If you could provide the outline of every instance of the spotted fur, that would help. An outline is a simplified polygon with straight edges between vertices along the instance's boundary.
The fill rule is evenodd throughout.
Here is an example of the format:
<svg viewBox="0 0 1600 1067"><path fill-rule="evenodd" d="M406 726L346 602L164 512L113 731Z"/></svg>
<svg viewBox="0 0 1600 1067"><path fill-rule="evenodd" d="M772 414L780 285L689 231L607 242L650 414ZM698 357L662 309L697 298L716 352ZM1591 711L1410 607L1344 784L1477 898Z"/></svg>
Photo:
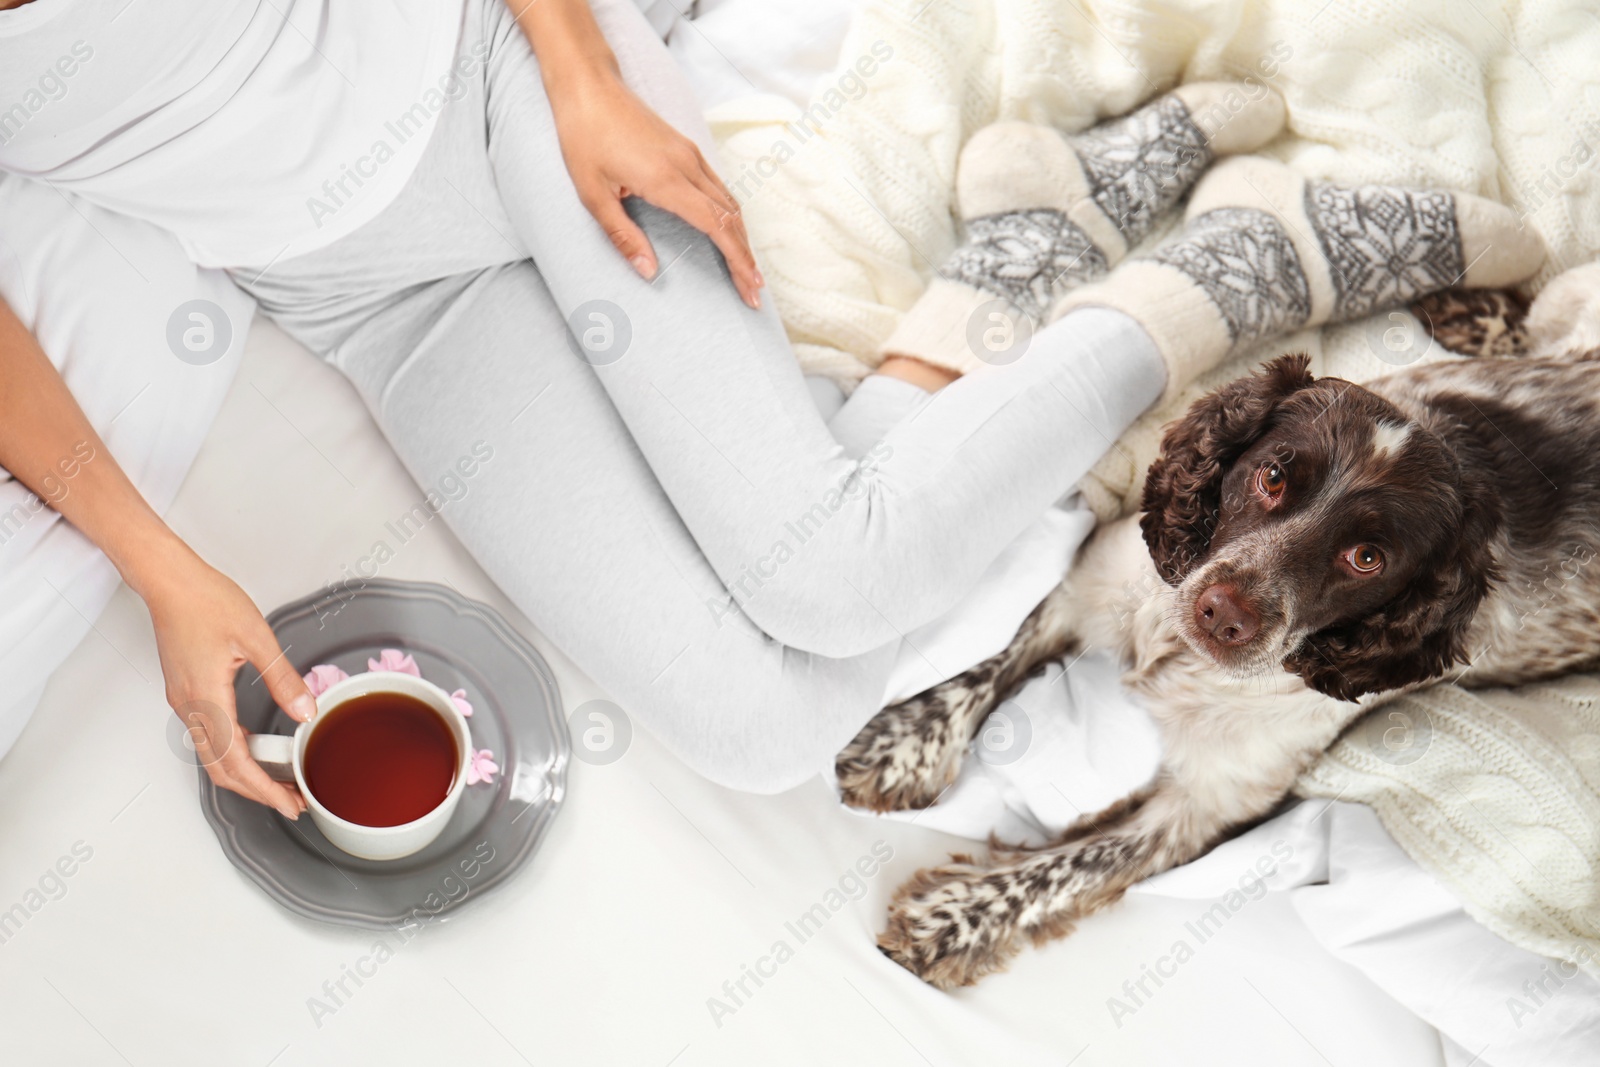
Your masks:
<svg viewBox="0 0 1600 1067"><path fill-rule="evenodd" d="M1053 618L1054 600L1047 599L1026 618L1008 649L944 683L888 708L872 719L837 758L835 770L845 803L873 811L919 809L931 805L956 777L969 743L992 709L1036 671L1069 652L1073 637Z"/></svg>
<svg viewBox="0 0 1600 1067"><path fill-rule="evenodd" d="M1440 346L1455 354L1478 357L1512 357L1527 354L1529 344L1526 323L1528 303L1514 291L1499 289L1449 289L1426 296L1413 303L1410 310Z"/></svg>
<svg viewBox="0 0 1600 1067"><path fill-rule="evenodd" d="M1446 678L1470 686L1511 685L1595 665L1600 655L1600 475L1600 361L1569 341L1600 331L1600 269L1587 296L1561 286L1562 311L1541 329L1568 339L1560 359L1488 359L1415 367L1363 388L1340 382L1338 402L1292 415L1337 420L1329 438L1344 449L1346 469L1328 479L1329 493L1352 492L1372 479L1441 478L1420 456L1459 467L1443 484L1416 489L1443 494L1456 527L1413 532L1449 548L1435 559L1425 539L1414 568L1394 596L1347 623L1314 633L1287 624L1271 637L1284 662L1253 660L1223 665L1192 631L1193 589L1222 558L1252 553L1268 562L1287 547L1282 539L1235 537L1209 487L1285 414L1262 398L1312 388L1303 364L1270 368L1264 393L1211 406L1228 424L1203 430L1186 422L1206 415L1206 400L1172 429L1153 473L1197 499L1189 510L1167 511L1160 491L1142 529L1132 518L1104 527L1091 538L1071 572L1029 618L1010 647L971 670L879 714L839 760L848 801L879 810L926 806L948 785L983 718L1043 664L1074 647L1107 651L1125 663L1124 683L1150 710L1164 740L1161 768L1151 784L1038 848L992 846L986 859L955 855L948 865L920 872L897 890L879 948L909 970L942 989L968 985L1002 968L1024 946L1060 937L1145 877L1191 860L1276 808L1298 777L1352 721L1400 691ZM1450 633L1449 646L1415 644L1410 634ZM1440 576L1447 566L1482 583L1481 591ZM1297 611L1292 580L1267 593L1288 597L1287 615ZM1210 465L1206 474L1178 476L1172 463ZM1463 590L1456 609L1434 609Z"/></svg>

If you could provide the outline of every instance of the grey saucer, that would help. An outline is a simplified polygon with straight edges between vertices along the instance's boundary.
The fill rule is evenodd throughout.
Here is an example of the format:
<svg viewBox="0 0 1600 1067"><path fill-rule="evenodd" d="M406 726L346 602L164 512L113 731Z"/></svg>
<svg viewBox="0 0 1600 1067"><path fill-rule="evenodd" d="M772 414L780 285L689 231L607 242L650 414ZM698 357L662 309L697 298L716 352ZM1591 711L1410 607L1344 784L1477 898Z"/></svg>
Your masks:
<svg viewBox="0 0 1600 1067"><path fill-rule="evenodd" d="M557 685L544 659L493 610L440 585L373 579L361 587L322 592L279 608L267 617L288 657L301 673L326 662L357 674L386 647L412 654L423 677L449 692L463 688L475 711L469 721L475 747L491 749L501 769L493 784L470 785L441 838L415 855L386 863L359 859L333 847L305 815L291 823L272 810L215 787L200 769L201 805L228 858L271 897L293 912L325 922L377 929L392 929L449 919L458 909L508 881L533 854L562 803L571 750ZM290 733L296 724L275 707L255 671L246 666L235 683L239 721L252 733Z"/></svg>

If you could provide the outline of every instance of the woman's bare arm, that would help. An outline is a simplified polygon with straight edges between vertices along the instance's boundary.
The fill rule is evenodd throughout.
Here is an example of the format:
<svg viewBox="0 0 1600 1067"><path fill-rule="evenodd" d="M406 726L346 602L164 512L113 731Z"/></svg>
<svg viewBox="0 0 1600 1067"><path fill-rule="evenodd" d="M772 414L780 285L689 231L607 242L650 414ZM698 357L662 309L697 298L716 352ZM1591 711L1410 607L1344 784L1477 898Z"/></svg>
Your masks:
<svg viewBox="0 0 1600 1067"><path fill-rule="evenodd" d="M149 581L160 557L177 551L177 540L141 496L109 453L37 342L6 304L0 302L0 455L0 465L59 512L102 549L136 592ZM71 490L58 500L67 468L75 456L94 456L71 474Z"/></svg>
<svg viewBox="0 0 1600 1067"><path fill-rule="evenodd" d="M110 454L45 353L9 307L0 300L0 465L54 508L106 554L129 586L145 600L154 622L168 701L190 728L198 751L214 781L295 818L305 805L294 790L271 780L250 758L234 713L232 679L238 668L248 661L261 670L272 697L293 717L304 720L314 712L314 701L302 680L285 658L260 612L239 587L201 560L155 513Z"/></svg>

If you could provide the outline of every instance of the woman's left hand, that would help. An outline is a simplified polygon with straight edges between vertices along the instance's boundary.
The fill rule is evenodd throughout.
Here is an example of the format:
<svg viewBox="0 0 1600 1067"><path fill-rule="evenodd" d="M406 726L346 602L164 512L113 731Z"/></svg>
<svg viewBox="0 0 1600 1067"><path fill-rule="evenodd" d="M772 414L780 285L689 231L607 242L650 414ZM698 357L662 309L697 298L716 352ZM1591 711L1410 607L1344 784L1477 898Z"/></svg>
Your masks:
<svg viewBox="0 0 1600 1067"><path fill-rule="evenodd" d="M680 217L707 235L723 254L742 299L753 308L759 306L759 291L765 284L753 257L738 205L694 143L671 126L639 99L613 70L590 68L549 94L565 163L581 200L620 251L643 277L653 280L660 265L646 236L621 205L623 197L637 196Z"/></svg>

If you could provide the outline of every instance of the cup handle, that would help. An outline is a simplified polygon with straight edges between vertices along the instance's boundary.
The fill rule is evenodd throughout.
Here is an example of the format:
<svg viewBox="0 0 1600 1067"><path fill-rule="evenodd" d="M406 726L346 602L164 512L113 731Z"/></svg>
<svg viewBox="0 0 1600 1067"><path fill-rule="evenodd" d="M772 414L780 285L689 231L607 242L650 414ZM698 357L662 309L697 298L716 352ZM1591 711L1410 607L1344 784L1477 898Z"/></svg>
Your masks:
<svg viewBox="0 0 1600 1067"><path fill-rule="evenodd" d="M293 759L295 740L294 735L253 734L247 739L250 756L265 770L269 777L281 782L295 782Z"/></svg>

